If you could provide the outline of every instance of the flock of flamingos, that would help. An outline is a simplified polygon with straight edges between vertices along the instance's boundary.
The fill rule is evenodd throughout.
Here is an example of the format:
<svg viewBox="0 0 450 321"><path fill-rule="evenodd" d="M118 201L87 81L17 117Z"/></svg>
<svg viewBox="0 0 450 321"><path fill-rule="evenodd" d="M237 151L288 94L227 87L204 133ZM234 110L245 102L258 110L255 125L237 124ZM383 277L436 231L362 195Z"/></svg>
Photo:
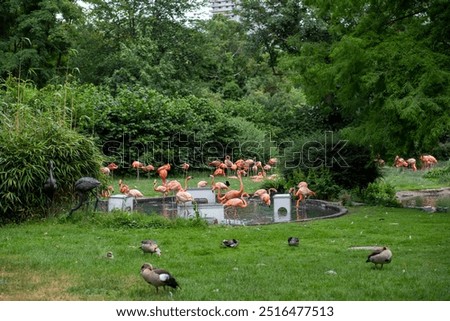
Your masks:
<svg viewBox="0 0 450 321"><path fill-rule="evenodd" d="M211 180L211 190L217 193L216 196L217 202L221 204L226 208L233 208L235 218L238 207L245 208L248 204L246 198L251 197L244 189L242 177L247 176L252 172L251 180L257 182L267 179L272 180L277 178L277 174L267 175L277 163L277 158L270 158L264 166L262 162L251 159L244 160L240 159L234 162L231 161L229 156L226 156L224 161L216 160L207 164L215 169L210 176ZM188 190L188 182L192 177L187 175L190 165L186 163L182 164L182 168L185 173L184 187L178 180L167 180L168 174L171 169L171 164L164 164L156 169L151 165L145 165L137 160L132 163L132 168L136 169L138 179L140 170L147 172L156 171L161 180L161 185L158 185L156 178L153 183L153 187L154 191L161 193L165 198L169 193L173 193L177 204L184 204L185 207L187 202L196 202ZM297 186L290 188L289 194L293 195L296 200L296 206L297 210L301 206L302 202L310 196L316 195L314 191L310 190L306 182L302 181ZM412 158L405 159L397 155L394 160L394 166L398 168L410 168L414 171L417 171L416 159ZM263 204L271 206L271 192L278 192L273 188L269 189L258 189L252 195L252 197L259 197ZM136 198L145 196L139 190L131 188L119 179L119 189L122 194ZM224 182L215 182L215 178L220 176L239 179L240 184L239 189L234 190L230 190L228 181ZM427 169L438 163L436 158L430 155L421 155L420 160L422 165L422 169ZM100 169L103 174L109 175L119 167L114 163L110 163L109 165ZM112 195L113 190L113 186L108 186L108 188L102 191L102 196L106 198ZM206 188L209 183L205 180L198 182L197 187L202 188ZM380 165L384 167L385 161L378 157L374 160ZM233 175L226 175L230 173Z"/></svg>
<svg viewBox="0 0 450 321"><path fill-rule="evenodd" d="M251 180L257 182L267 179L272 180L277 178L277 174L267 175L277 163L277 158L270 158L264 166L262 162L251 159L244 160L240 159L234 162L231 161L229 156L226 156L224 161L216 160L207 164L215 169L210 176L211 180L210 184L212 191L216 192L216 200L226 208L233 208L235 219L237 216L237 207L243 208L248 205L246 198L251 196L245 191L242 177L247 176L252 172ZM156 178L153 183L153 187L154 191L161 193L165 198L169 193L173 193L177 204L182 204L186 205L187 202L196 202L188 190L188 182L192 177L187 175L189 164L185 163L181 166L185 173L184 187L178 180L167 180L168 174L171 169L171 164L166 164L161 166L155 170L161 180L161 185L158 185ZM296 187L292 187L289 191L297 200L296 207L300 206L302 201L315 193L308 188L308 184L304 181L299 183ZM267 189L258 189L252 195L252 197L257 197L267 206L271 206L271 192L278 192L273 188ZM121 180L119 180L119 189L122 194L134 197L142 197L144 196L138 189L132 189ZM229 189L229 182L215 182L215 177L222 176L228 178L236 178L240 181L239 189ZM145 165L138 161L133 161L132 166L137 172L137 178L140 170L147 172L155 171L154 165ZM112 171L116 170L118 167L114 162L106 166L101 168L101 172L106 175L110 175ZM107 198L113 193L113 186L108 186L106 190L102 191L102 196ZM206 188L209 183L203 180L197 183L197 187L202 188ZM231 176L226 174L231 172Z"/></svg>
<svg viewBox="0 0 450 321"><path fill-rule="evenodd" d="M406 159L402 158L397 155L394 160L394 166L398 168L403 168L401 167L410 168L414 171L417 171L416 160L415 158L410 158ZM422 164L422 169L428 169L435 165L438 161L437 160L434 156L430 155L420 155L420 160ZM377 159L377 160L380 165L384 165L384 161L382 159L378 158Z"/></svg>

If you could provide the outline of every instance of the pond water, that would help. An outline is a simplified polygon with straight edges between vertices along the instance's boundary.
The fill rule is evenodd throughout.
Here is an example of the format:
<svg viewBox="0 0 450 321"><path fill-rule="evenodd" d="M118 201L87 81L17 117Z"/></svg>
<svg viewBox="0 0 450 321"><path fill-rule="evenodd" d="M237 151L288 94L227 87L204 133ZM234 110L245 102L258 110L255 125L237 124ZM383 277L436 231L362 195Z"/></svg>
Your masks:
<svg viewBox="0 0 450 321"><path fill-rule="evenodd" d="M130 210L150 215L159 214L168 218L183 217L195 217L196 209L201 217L212 223L217 223L235 225L254 225L308 220L320 218L325 218L343 215L348 211L346 209L337 205L318 200L308 200L298 208L295 207L295 201L290 199L286 200L289 204L275 210L273 199L270 207L264 204L257 198L247 198L248 206L244 208L236 208L236 216L233 208L224 209L223 206L205 198L198 198L197 208L190 203L186 207L176 204L174 197L149 197L134 199L124 199L124 196L118 195L114 196L108 201L103 201L99 208L106 211L107 210L119 209ZM115 207L111 208L111 201L119 200L119 207ZM129 201L133 204L130 206Z"/></svg>

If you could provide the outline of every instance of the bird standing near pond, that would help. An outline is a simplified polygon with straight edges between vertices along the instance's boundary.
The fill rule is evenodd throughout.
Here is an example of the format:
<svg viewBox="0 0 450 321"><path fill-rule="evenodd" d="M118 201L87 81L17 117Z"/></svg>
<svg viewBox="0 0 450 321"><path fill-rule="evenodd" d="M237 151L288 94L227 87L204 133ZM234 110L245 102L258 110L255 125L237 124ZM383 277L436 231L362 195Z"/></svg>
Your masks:
<svg viewBox="0 0 450 321"><path fill-rule="evenodd" d="M382 247L382 248L376 250L369 255L366 261L367 262L371 262L375 264L375 268L380 264L381 264L381 268L383 268L383 265L386 264L390 263L392 260L392 253L390 249L386 247Z"/></svg>
<svg viewBox="0 0 450 321"><path fill-rule="evenodd" d="M57 183L55 178L54 177L53 173L54 167L54 163L51 159L48 164L49 166L49 177L45 183L43 188L44 192L47 196L51 203L52 202L53 202L54 195L56 191L57 187Z"/></svg>
<svg viewBox="0 0 450 321"><path fill-rule="evenodd" d="M300 205L303 205L303 216L306 217L306 201L307 197L312 195L316 195L316 193L308 188L308 184L306 182L302 181L297 185L298 189L297 192L294 186L289 191L289 193L292 193L297 199L296 204L296 208L297 220L301 219L302 215L300 212Z"/></svg>
<svg viewBox="0 0 450 321"><path fill-rule="evenodd" d="M165 285L173 288L176 289L177 287L181 289L181 288L175 278L167 271L163 269L155 269L152 265L148 263L144 263L141 268L140 274L146 282L153 285L156 289L157 294L158 293L158 289L161 285L165 289Z"/></svg>
<svg viewBox="0 0 450 321"><path fill-rule="evenodd" d="M101 184L97 179L90 177L83 177L81 178L75 182L75 190L79 198L79 202L77 206L71 209L69 215L70 215L75 211L79 209L83 204L84 203L88 201L88 197L90 193L95 196L96 200L94 208L94 212L96 210L98 203L99 199L97 195L94 191L97 187L101 185Z"/></svg>

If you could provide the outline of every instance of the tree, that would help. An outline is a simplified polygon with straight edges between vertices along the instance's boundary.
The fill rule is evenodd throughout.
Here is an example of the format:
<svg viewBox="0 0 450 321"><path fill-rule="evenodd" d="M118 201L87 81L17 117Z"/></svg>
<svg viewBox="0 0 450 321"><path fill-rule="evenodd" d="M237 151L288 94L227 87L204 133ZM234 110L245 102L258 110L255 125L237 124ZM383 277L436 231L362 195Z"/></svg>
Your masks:
<svg viewBox="0 0 450 321"><path fill-rule="evenodd" d="M248 36L241 24L222 15L216 15L211 19L199 22L194 26L202 38L202 57L201 64L197 66L199 75L213 93L219 93L224 99L239 99L246 94L246 86L249 79L260 73L262 68L261 65L254 60L249 45Z"/></svg>
<svg viewBox="0 0 450 321"><path fill-rule="evenodd" d="M323 1L310 1L329 25L328 29L333 38L332 43L304 43L294 64L299 67L300 83L305 90L310 102L336 109L348 123L347 128L343 131L347 137L372 147L375 153L414 155L425 152L436 146L450 129L450 120L448 109L450 98L449 26L444 25L449 13L449 3L444 1L383 2L375 1L342 1L329 2Z"/></svg>
<svg viewBox="0 0 450 321"><path fill-rule="evenodd" d="M172 95L186 95L195 92L198 81L197 68L200 64L202 53L201 38L196 31L188 27L186 13L197 4L189 0L178 1L168 0L151 1L137 0L118 1L114 0L90 0L91 8L88 14L88 23L84 28L88 39L80 39L78 46L79 55L74 64L80 66L83 81L90 81L96 84L107 84L116 90L123 85L138 85L149 86L161 92Z"/></svg>
<svg viewBox="0 0 450 321"><path fill-rule="evenodd" d="M29 79L34 81L38 86L42 86L55 77L64 76L66 72L67 60L76 32L76 24L83 16L80 8L75 0L12 0L1 2L0 7L0 19L2 26L0 33L0 77L5 78L10 74L19 79Z"/></svg>
<svg viewBox="0 0 450 321"><path fill-rule="evenodd" d="M239 14L245 27L249 32L255 47L255 52L262 54L267 54L267 62L273 73L277 75L281 72L277 69L279 56L284 52L292 54L298 53L299 48L288 41L291 37L296 36L303 39L320 38L324 36L319 31L313 18L310 14L309 10L301 1L291 0L267 0L263 1L257 0L244 0L240 2L241 9Z"/></svg>

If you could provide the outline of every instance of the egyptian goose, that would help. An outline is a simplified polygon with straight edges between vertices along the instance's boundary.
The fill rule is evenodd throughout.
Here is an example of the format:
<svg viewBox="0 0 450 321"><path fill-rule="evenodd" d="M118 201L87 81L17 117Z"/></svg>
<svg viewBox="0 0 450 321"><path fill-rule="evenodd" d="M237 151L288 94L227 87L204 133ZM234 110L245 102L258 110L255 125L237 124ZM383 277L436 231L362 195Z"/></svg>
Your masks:
<svg viewBox="0 0 450 321"><path fill-rule="evenodd" d="M161 256L161 251L158 245L155 241L151 240L144 240L142 241L141 242L141 248L144 253L149 253L153 255L155 253L159 256Z"/></svg>
<svg viewBox="0 0 450 321"><path fill-rule="evenodd" d="M144 263L141 268L141 275L145 281L153 285L156 289L157 294L158 292L158 288L162 285L164 289L166 285L175 289L178 287L181 288L174 277L167 271L162 269L155 269L152 265L148 263Z"/></svg>
<svg viewBox="0 0 450 321"><path fill-rule="evenodd" d="M384 247L374 251L374 252L369 255L366 261L367 262L371 262L375 264L375 268L379 264L381 264L381 268L383 268L383 264L386 264L391 262L392 258L392 253L389 248L385 247Z"/></svg>

